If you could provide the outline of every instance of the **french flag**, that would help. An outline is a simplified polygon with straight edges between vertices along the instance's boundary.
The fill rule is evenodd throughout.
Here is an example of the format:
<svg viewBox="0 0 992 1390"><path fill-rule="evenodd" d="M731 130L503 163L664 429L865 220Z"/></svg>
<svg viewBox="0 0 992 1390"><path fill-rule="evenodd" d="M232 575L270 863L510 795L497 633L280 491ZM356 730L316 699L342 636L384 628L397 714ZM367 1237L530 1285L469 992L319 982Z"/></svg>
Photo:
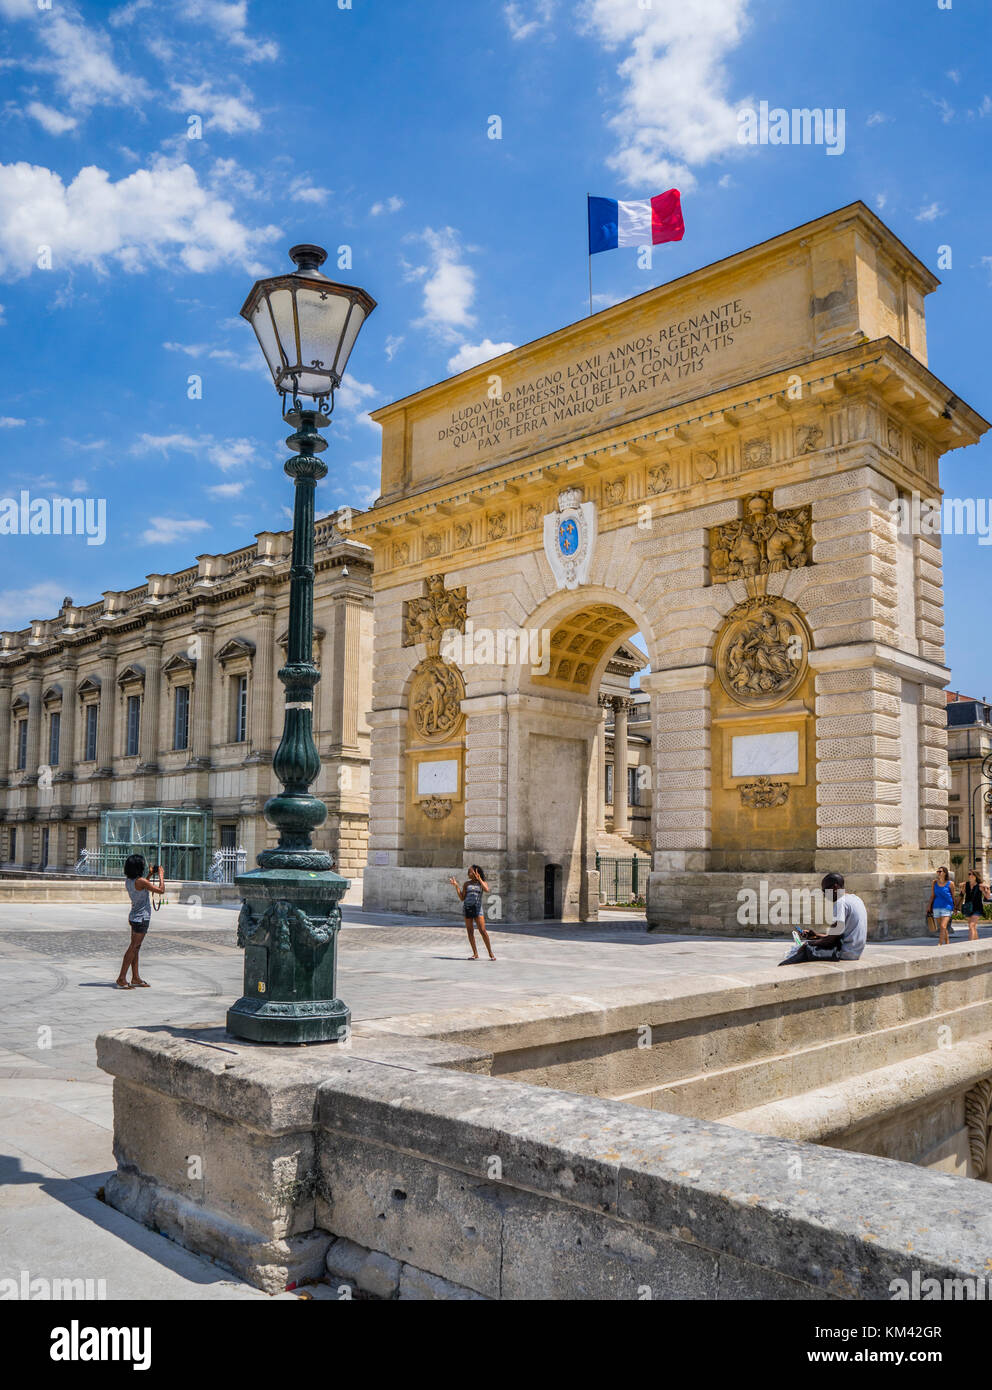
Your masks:
<svg viewBox="0 0 992 1390"><path fill-rule="evenodd" d="M685 231L679 189L672 189L648 200L627 202L588 196L589 255L621 247L654 245L681 240Z"/></svg>

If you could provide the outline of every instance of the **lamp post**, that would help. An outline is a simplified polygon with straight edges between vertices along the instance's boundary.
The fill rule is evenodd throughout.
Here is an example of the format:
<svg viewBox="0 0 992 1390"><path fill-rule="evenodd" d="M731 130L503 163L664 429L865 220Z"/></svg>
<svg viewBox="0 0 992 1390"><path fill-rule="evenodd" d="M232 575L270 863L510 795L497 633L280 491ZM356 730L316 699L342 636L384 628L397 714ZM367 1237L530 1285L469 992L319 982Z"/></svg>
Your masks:
<svg viewBox="0 0 992 1390"><path fill-rule="evenodd" d="M283 417L294 429L286 443L296 452L284 465L295 490L287 663L278 673L285 688L284 728L272 765L283 789L265 803L265 818L280 832L277 846L258 855L258 870L236 877L243 901L238 924L238 944L245 949L244 994L227 1013L227 1029L236 1036L260 1042L293 1043L337 1041L345 1037L351 1012L335 994L337 936L341 921L340 901L350 882L333 872L330 855L313 849L312 834L327 818L326 805L309 791L322 766L313 737L313 696L320 675L312 660L315 487L328 471L317 456L328 447L318 431L329 424L334 397L360 329L376 303L363 289L331 282L320 270L327 252L308 243L290 249L296 271L256 282L241 311L254 329L283 404ZM303 408L301 397L312 397L313 407Z"/></svg>

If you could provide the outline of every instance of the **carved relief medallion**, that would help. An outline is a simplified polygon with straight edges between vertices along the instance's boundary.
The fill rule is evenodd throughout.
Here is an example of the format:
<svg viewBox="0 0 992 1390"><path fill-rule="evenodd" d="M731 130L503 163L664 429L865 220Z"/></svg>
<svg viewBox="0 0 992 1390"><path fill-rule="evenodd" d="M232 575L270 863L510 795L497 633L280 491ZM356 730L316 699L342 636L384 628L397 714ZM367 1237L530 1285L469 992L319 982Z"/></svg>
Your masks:
<svg viewBox="0 0 992 1390"><path fill-rule="evenodd" d="M760 597L747 600L733 609L727 618L716 643L715 656L717 674L724 689L737 703L752 707L768 707L782 702L800 685L807 672L810 641L805 623L795 606L779 598Z"/></svg>
<svg viewBox="0 0 992 1390"><path fill-rule="evenodd" d="M771 505L771 492L761 492L746 498L743 517L710 530L710 554L711 582L726 582L733 579L777 572L809 565L812 552L811 510L809 506L777 510Z"/></svg>
<svg viewBox="0 0 992 1390"><path fill-rule="evenodd" d="M456 737L463 723L461 703L465 696L465 687L461 674L456 667L437 656L429 656L416 667L411 685L409 701L410 717L413 728L421 739L433 741Z"/></svg>

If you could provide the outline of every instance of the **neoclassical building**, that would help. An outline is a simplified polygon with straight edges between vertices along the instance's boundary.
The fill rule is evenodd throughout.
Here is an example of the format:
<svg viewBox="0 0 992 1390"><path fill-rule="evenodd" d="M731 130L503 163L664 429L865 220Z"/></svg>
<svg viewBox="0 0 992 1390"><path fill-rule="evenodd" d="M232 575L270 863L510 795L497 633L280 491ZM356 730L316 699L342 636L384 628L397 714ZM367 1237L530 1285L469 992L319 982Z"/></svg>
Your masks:
<svg viewBox="0 0 992 1390"><path fill-rule="evenodd" d="M263 532L252 545L229 554L200 556L195 565L176 574L153 574L131 591L104 593L101 601L81 606L67 597L58 616L34 621L27 630L0 633L0 864L33 871L73 868L82 851L100 846L102 813L159 809L190 814L169 817L169 835L178 840L206 831L207 849L244 846L248 862L277 838L262 817L263 804L278 788L270 763L282 729L283 688L276 675L286 653L291 535ZM347 876L361 875L367 847L370 682L372 631L371 551L323 521L317 523L314 610L315 659L322 672L314 709L315 736L323 764L316 791L328 805L329 817L316 838ZM176 854L174 872L187 876L194 859ZM116 833L127 843L127 820L121 816Z"/></svg>
<svg viewBox="0 0 992 1390"><path fill-rule="evenodd" d="M924 302L940 282L863 203L855 203L539 339L374 412L383 429L382 496L352 532L374 548L376 599L370 856L363 886L367 907L437 911L451 900L447 876L478 860L490 874L490 915L512 920L595 917L600 899L596 866L609 732L598 698L617 649L639 633L651 667L639 682L650 703L650 923L665 929L738 932L741 897L801 884L838 869L868 902L873 935L915 930L935 859L948 854L948 769L940 538L913 524L914 499L938 496L940 457L981 437L989 425L928 367ZM616 708L619 732L631 712Z"/></svg>

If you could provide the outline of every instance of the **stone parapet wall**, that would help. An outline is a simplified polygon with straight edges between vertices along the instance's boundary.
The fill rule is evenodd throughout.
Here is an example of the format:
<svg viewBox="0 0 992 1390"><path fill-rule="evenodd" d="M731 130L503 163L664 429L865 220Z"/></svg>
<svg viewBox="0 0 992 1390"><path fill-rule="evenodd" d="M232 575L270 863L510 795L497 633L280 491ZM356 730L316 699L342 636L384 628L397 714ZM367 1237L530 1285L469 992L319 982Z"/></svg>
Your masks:
<svg viewBox="0 0 992 1390"><path fill-rule="evenodd" d="M347 1050L274 1051L235 1043L221 1030L116 1030L98 1039L98 1062L115 1076L115 1173L106 1186L109 1203L272 1292L346 1263L356 1279L379 1280L378 1296L393 1297L396 1266L415 1282L431 1276L466 1294L502 1299L888 1299L897 1278L986 1279L992 1236L992 1191L985 1185L895 1162L745 1132L722 1125L486 1075L494 1056L477 1047L410 1035L402 1037L358 1025ZM202 1157L198 1177L190 1177L190 1154Z"/></svg>

